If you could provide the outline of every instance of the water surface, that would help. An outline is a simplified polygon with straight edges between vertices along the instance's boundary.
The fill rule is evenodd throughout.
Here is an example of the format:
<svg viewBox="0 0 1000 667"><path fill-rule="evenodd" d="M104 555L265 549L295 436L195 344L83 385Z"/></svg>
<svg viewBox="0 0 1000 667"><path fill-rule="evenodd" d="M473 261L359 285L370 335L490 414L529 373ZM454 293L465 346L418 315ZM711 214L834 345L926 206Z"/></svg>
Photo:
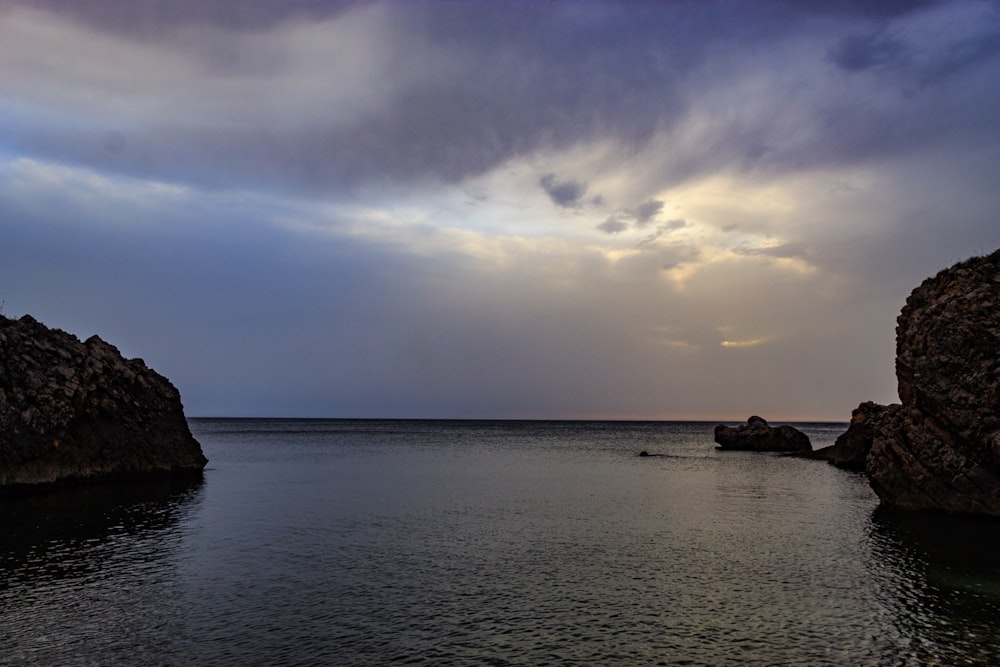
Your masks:
<svg viewBox="0 0 1000 667"><path fill-rule="evenodd" d="M863 477L815 461L714 449L711 424L631 422L433 422L324 420L192 420L192 428L211 461L202 481L79 490L3 501L7 527L0 541L0 664L75 665L303 664L552 665L948 665L992 663L1000 654L1000 577L998 524L882 511ZM831 443L845 425L803 424L816 447ZM637 457L642 449L660 456Z"/></svg>

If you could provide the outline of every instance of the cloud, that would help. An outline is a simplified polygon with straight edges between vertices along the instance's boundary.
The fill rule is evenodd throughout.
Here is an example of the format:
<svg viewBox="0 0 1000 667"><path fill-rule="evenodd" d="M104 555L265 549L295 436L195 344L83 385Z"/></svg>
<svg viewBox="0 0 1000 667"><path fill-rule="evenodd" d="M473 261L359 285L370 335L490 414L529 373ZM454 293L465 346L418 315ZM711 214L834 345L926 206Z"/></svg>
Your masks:
<svg viewBox="0 0 1000 667"><path fill-rule="evenodd" d="M219 0L209 3L198 0L173 0L169 2L137 3L131 0L78 0L69 4L58 0L30 0L34 7L67 14L99 30L134 36L158 37L182 29L186 26L201 24L233 29L262 30L284 21L306 19L315 20L334 15L359 4L363 0L284 0L277 2L254 0ZM0 0L0 7L20 4L9 0Z"/></svg>
<svg viewBox="0 0 1000 667"><path fill-rule="evenodd" d="M736 360L719 345L719 322L733 326L729 341L754 340L772 334L760 325L782 321L782 341L798 341L802 348L783 348L791 367L808 366L818 344L808 345L807 329L833 330L842 309L818 288L822 281L795 281L778 265L714 260L711 250L680 243L613 253L556 239L521 239L428 227L419 215L397 215L387 206L371 212L245 192L210 192L93 175L85 170L19 161L0 170L0 200L5 202L0 251L0 284L7 285L5 313L31 312L47 323L86 337L96 332L168 376L180 389L190 414L342 416L519 417L702 415L743 411L740 392L718 387L717 378L751 376L778 359L756 357L750 347ZM806 410L808 400L828 403L833 414L850 412L851 381L806 391L792 381L796 395L770 404L788 410ZM663 270L691 272L685 290L675 290ZM868 345L862 357L870 362L880 346ZM799 317L780 318L793 304ZM648 332L671 330L665 338ZM875 376L875 362L863 369Z"/></svg>
<svg viewBox="0 0 1000 667"><path fill-rule="evenodd" d="M942 0L885 0L878 2L872 2L868 0L814 0L808 3L802 3L797 0L780 0L788 10L795 11L800 11L804 9L821 14L826 13L837 15L855 16L880 20L890 19L917 12L936 5L941 4Z"/></svg>
<svg viewBox="0 0 1000 667"><path fill-rule="evenodd" d="M982 30L984 34L976 35L970 39L957 40L951 43L938 54L923 65L919 77L924 85L946 80L967 70L971 70L996 59L1000 54L1000 27L996 27L996 21L1000 19L1000 10L987 23L988 28Z"/></svg>
<svg viewBox="0 0 1000 667"><path fill-rule="evenodd" d="M634 221L635 226L641 228L647 226L660 213L664 206L663 200L649 200L638 205L629 212Z"/></svg>
<svg viewBox="0 0 1000 667"><path fill-rule="evenodd" d="M550 198L552 202L561 207L568 208L574 208L579 207L587 191L587 184L573 179L557 180L555 173L548 173L539 178L539 184Z"/></svg>
<svg viewBox="0 0 1000 667"><path fill-rule="evenodd" d="M854 34L843 37L831 50L829 54L831 61L839 67L849 72L858 72L896 61L904 53L904 48L901 42L882 32L866 34Z"/></svg>
<svg viewBox="0 0 1000 667"><path fill-rule="evenodd" d="M624 231L628 228L628 223L615 216L610 216L603 222L596 226L597 229L607 234L618 234Z"/></svg>
<svg viewBox="0 0 1000 667"><path fill-rule="evenodd" d="M768 176L913 150L953 133L974 133L997 106L997 93L980 94L981 115L964 108L944 114L910 107L902 124L898 112L904 90L969 72L994 57L996 42L987 10L976 4L901 3L875 11L855 3L829 2L810 9L782 2L773 13L727 6L727 20L719 20L717 3L611 4L542 3L519 5L518 11L476 3L329 3L301 0L284 3L110 3L7 2L0 32L0 67L7 71L0 142L40 158L82 164L127 175L212 187L288 189L312 195L346 195L373 188L407 188L464 182L521 158L570 149L596 141L614 142L625 154L640 155L655 143L662 157L634 180L639 192L657 192L722 169L747 166ZM876 70L886 77L861 115L851 101L873 92L828 79L827 62L852 71ZM557 205L573 207L586 201L573 190L597 179L580 172L550 195ZM979 33L966 26L946 39L925 36L922 21L942 25L975 13ZM883 67L905 54L913 56L913 68ZM825 62L815 57L819 44L834 44ZM539 172L564 173L540 160ZM756 100L783 100L778 108Z"/></svg>
<svg viewBox="0 0 1000 667"><path fill-rule="evenodd" d="M752 247L742 246L734 249L735 253L746 256L764 256L785 259L800 259L808 256L808 250L805 244L801 242L783 242L778 244Z"/></svg>
<svg viewBox="0 0 1000 667"><path fill-rule="evenodd" d="M640 243L640 247L652 244L664 235L676 230L682 229L687 226L687 222L682 219L674 219L658 225L655 231L643 239Z"/></svg>
<svg viewBox="0 0 1000 667"><path fill-rule="evenodd" d="M664 207L664 202L656 199L650 199L632 208L627 208L616 211L595 228L607 234L618 234L628 229L630 225L636 229L642 229L651 224ZM675 226L668 228L659 229L658 236L665 231L679 228Z"/></svg>

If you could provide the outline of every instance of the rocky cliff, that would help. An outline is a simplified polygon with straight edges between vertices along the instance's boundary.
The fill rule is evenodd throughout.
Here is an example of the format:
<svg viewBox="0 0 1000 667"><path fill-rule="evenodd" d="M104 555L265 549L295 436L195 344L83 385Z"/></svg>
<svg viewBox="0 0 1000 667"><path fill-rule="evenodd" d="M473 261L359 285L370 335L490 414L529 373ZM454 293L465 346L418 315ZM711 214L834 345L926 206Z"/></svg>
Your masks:
<svg viewBox="0 0 1000 667"><path fill-rule="evenodd" d="M911 509L936 509L1000 516L1000 250L990 255L962 262L928 279L911 293L897 320L896 371L901 407L887 408L871 421L871 445L864 465L872 487L885 504Z"/></svg>
<svg viewBox="0 0 1000 667"><path fill-rule="evenodd" d="M198 442L191 436L178 391L168 380L146 366L141 359L124 359L115 347L94 336L83 342L66 332L47 328L29 316L13 320L0 316L0 490L60 481L200 471L207 461Z"/></svg>

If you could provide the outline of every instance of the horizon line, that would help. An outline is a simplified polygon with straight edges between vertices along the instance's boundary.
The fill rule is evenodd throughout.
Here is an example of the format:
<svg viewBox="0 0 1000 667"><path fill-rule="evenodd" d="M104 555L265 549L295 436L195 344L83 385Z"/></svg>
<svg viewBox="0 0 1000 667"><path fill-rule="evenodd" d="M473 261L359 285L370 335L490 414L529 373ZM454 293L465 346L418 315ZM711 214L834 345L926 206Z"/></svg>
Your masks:
<svg viewBox="0 0 1000 667"><path fill-rule="evenodd" d="M374 416L299 416L277 415L185 415L185 419L202 420L280 420L379 421L419 421L540 422L660 422L683 423L746 423L749 418L681 417L614 417L600 416L578 417L424 417L408 416L396 417ZM823 419L798 417L791 419L765 419L769 424L778 423L812 423L845 424L850 423L850 419Z"/></svg>

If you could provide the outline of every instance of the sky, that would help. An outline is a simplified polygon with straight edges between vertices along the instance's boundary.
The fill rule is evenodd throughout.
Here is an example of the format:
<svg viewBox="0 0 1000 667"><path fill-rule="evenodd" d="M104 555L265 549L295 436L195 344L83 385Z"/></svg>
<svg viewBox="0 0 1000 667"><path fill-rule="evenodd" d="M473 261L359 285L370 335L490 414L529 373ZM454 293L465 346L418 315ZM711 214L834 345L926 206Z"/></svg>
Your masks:
<svg viewBox="0 0 1000 667"><path fill-rule="evenodd" d="M860 401L896 402L894 322L907 296L921 281L953 263L1000 246L1000 2L928 1L426 2L353 2L238 0L0 0L0 303L8 318L26 314L83 338L96 334L165 375L179 388L188 416L590 419L823 420L846 421Z"/></svg>

